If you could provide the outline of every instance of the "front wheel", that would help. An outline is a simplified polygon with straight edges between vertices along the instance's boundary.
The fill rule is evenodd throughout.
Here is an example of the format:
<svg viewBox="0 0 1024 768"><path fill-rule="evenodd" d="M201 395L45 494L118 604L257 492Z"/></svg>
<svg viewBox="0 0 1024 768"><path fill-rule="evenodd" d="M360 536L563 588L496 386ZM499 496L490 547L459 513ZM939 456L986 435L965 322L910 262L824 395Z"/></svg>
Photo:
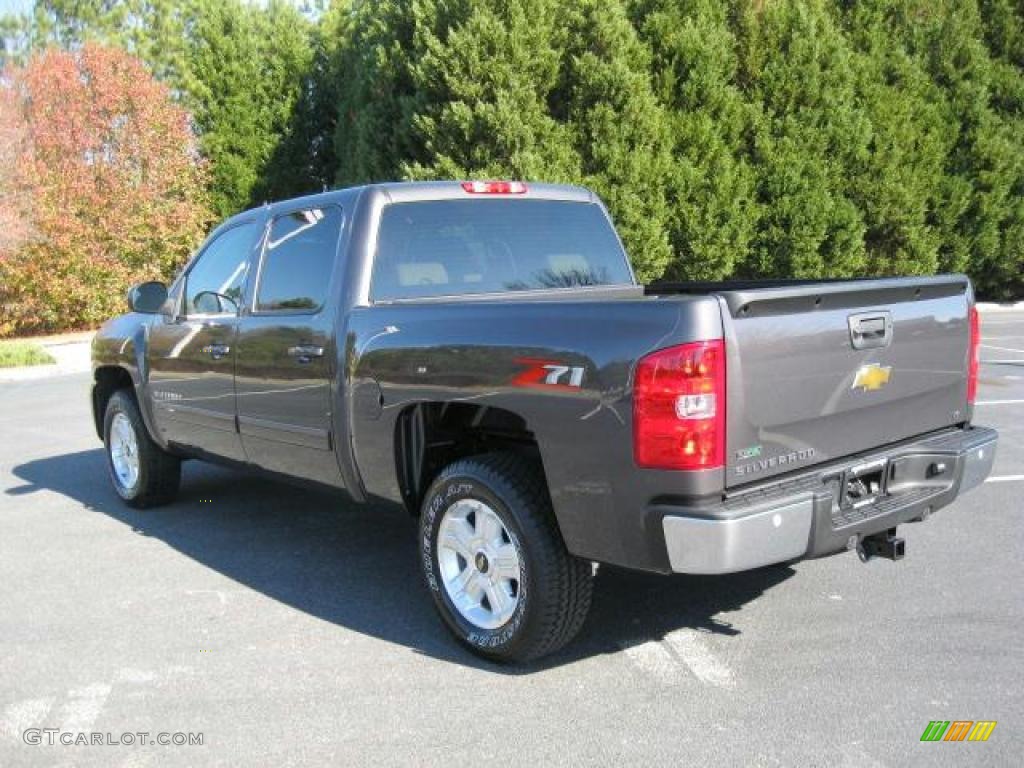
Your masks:
<svg viewBox="0 0 1024 768"><path fill-rule="evenodd" d="M136 402L128 391L120 390L112 395L107 404L104 419L104 441L106 449L108 470L114 489L126 504L139 508L154 506L172 501L176 495L180 484L180 459L166 452L152 440L146 428Z"/></svg>
<svg viewBox="0 0 1024 768"><path fill-rule="evenodd" d="M516 454L500 453L459 460L445 468L430 486L423 503L419 533L421 560L425 579L441 617L456 637L478 655L501 661L526 661L554 652L572 639L580 629L589 609L592 588L590 563L569 554L557 528L542 473L537 465Z"/></svg>

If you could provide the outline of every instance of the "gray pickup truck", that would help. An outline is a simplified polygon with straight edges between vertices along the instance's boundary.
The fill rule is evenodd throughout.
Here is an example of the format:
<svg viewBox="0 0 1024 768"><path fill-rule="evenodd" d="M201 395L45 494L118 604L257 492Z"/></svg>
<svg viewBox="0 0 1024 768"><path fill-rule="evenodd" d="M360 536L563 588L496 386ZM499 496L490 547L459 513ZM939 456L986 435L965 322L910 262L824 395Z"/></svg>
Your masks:
<svg viewBox="0 0 1024 768"><path fill-rule="evenodd" d="M192 457L252 468L344 491L353 501L402 505L419 518L418 545L425 582L447 627L472 650L491 659L526 660L554 651L574 637L588 613L594 561L659 573L721 574L852 549L863 559L904 556L896 525L924 519L988 476L998 435L971 423L977 382L979 329L970 281L962 275L874 280L638 285L604 206L585 188L505 181L378 184L286 201L244 212L219 225L170 286L146 282L129 291L130 312L106 323L94 339L92 404L97 434L104 440L114 490L133 507L169 502L179 489L181 460Z"/></svg>

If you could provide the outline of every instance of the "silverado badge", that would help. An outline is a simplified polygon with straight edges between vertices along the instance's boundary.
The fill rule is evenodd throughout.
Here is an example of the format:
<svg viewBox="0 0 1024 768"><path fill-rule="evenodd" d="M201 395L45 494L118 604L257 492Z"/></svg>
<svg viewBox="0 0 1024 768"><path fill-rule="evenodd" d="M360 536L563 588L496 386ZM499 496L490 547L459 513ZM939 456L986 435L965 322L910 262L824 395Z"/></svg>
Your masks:
<svg viewBox="0 0 1024 768"><path fill-rule="evenodd" d="M860 389L863 391L875 391L880 389L890 381L892 368L889 366L882 366L876 363L862 366L857 370L853 381L852 389Z"/></svg>

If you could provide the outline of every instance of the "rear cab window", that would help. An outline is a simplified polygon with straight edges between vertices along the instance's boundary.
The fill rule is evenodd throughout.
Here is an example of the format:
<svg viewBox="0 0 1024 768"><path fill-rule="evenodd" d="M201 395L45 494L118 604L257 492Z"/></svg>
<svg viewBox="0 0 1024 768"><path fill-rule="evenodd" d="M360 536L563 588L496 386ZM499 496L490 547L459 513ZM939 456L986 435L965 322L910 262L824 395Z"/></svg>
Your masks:
<svg viewBox="0 0 1024 768"><path fill-rule="evenodd" d="M603 209L595 203L541 199L504 199L436 200L387 204L381 215L370 289L372 301L383 301L534 290L634 284L624 251Z"/></svg>
<svg viewBox="0 0 1024 768"><path fill-rule="evenodd" d="M303 208L277 217L272 221L258 277L254 310L258 313L271 313L275 312L295 314L313 313L319 310L325 302L336 259L338 239L342 221L341 209L332 205L321 207Z"/></svg>

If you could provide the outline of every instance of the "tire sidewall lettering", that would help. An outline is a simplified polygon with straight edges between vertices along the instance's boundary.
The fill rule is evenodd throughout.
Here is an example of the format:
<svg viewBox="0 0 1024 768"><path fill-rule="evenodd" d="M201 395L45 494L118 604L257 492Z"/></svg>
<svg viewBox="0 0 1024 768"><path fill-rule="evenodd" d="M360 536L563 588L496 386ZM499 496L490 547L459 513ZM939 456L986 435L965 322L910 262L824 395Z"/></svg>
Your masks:
<svg viewBox="0 0 1024 768"><path fill-rule="evenodd" d="M530 590L528 580L529 568L524 568L519 583L519 597L515 612L506 624L494 630L479 629L460 617L451 604L439 577L438 564L435 543L440 523L445 511L456 501L466 498L475 498L486 502L496 509L504 524L512 544L519 554L521 562L527 563L527 556L516 527L516 522L502 499L484 485L469 478L455 477L446 479L441 487L435 490L428 498L423 510L424 519L421 525L420 553L425 580L435 599L442 606L447 622L455 628L466 642L484 650L500 648L514 641L525 620L530 601Z"/></svg>

